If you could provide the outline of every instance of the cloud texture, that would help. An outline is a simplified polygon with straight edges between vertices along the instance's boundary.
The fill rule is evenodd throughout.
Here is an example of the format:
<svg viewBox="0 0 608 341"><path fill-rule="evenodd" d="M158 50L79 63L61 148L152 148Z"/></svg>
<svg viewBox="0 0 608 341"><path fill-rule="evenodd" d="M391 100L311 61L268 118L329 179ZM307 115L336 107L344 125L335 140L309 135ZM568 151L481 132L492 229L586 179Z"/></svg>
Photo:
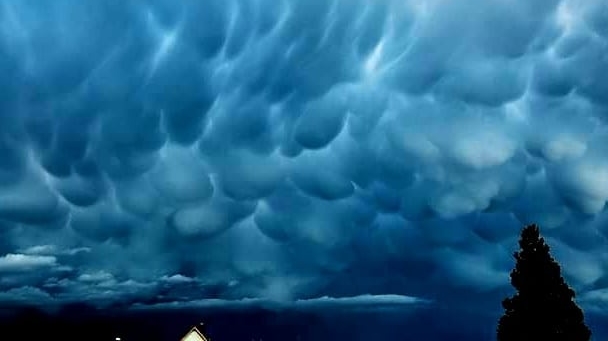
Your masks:
<svg viewBox="0 0 608 341"><path fill-rule="evenodd" d="M456 301L504 292L520 226L539 222L572 285L595 304L606 299L607 277L608 116L608 5L600 0L472 1L315 0L99 1L3 1L0 10L0 296L23 301L149 303L209 299L236 300L254 298L284 301L324 296L338 297L371 294L393 294Z"/></svg>

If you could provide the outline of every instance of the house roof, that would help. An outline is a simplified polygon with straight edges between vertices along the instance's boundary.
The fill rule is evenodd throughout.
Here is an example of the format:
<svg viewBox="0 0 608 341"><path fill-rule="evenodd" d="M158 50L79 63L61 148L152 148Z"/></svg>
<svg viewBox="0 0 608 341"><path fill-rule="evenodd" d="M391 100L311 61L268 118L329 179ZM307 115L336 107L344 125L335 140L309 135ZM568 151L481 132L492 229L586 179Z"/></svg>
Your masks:
<svg viewBox="0 0 608 341"><path fill-rule="evenodd" d="M182 341L210 341L195 325L181 340Z"/></svg>

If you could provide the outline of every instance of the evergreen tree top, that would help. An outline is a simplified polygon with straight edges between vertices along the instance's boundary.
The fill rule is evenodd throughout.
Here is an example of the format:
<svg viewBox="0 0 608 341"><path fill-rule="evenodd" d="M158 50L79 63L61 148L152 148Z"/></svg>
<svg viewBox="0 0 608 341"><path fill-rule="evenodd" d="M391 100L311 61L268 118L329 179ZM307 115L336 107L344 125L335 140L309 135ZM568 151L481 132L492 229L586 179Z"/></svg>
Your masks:
<svg viewBox="0 0 608 341"><path fill-rule="evenodd" d="M590 339L591 332L585 324L582 310L574 302L575 293L566 283L561 274L560 266L550 254L550 248L540 234L539 227L534 224L525 227L522 231L519 242L520 250L513 254L517 264L511 273L511 283L517 292L513 297L505 299L502 303L505 313L500 319L497 331L499 341L521 341L542 340L565 341L586 341Z"/></svg>

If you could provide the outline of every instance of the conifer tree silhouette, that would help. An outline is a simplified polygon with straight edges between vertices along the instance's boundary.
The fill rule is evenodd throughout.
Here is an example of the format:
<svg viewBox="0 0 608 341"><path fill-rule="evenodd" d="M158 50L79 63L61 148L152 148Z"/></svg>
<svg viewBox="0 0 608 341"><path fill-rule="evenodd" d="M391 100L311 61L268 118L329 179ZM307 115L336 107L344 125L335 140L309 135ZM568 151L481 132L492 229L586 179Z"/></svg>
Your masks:
<svg viewBox="0 0 608 341"><path fill-rule="evenodd" d="M549 247L541 236L537 225L533 224L525 227L522 231L519 242L520 250L513 254L517 264L511 273L511 283L517 291L513 297L503 300L502 305L505 311L504 315L500 318L497 329L497 341L541 341L545 340L558 341L590 341L591 332L585 324L582 310L574 302L575 293L566 283L561 274L560 266L551 256Z"/></svg>

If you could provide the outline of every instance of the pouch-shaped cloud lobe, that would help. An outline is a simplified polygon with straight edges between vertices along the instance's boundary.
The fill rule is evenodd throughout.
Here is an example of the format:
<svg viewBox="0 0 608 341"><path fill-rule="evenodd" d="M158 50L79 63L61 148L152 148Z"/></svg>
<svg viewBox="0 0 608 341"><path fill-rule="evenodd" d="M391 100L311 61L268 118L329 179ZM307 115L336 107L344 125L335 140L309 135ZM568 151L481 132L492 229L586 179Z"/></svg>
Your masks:
<svg viewBox="0 0 608 341"><path fill-rule="evenodd" d="M608 198L608 109L607 5L600 1L554 0L532 1L253 0L241 1L56 1L3 2L0 8L0 242L0 291L35 301L151 302L254 298L283 300L375 294L404 295L456 301L505 291L520 226L539 222L561 261L568 265L567 278L582 294L606 289L606 202Z"/></svg>

